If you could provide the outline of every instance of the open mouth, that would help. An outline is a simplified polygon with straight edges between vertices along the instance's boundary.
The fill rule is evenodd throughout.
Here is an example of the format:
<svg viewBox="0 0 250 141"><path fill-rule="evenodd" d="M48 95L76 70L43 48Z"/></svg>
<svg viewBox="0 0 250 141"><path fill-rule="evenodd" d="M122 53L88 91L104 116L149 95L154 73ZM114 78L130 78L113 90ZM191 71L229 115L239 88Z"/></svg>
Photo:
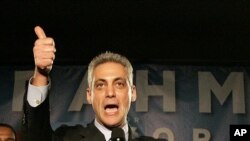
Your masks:
<svg viewBox="0 0 250 141"><path fill-rule="evenodd" d="M109 114L115 114L118 110L119 106L115 104L107 104L105 107L105 111Z"/></svg>

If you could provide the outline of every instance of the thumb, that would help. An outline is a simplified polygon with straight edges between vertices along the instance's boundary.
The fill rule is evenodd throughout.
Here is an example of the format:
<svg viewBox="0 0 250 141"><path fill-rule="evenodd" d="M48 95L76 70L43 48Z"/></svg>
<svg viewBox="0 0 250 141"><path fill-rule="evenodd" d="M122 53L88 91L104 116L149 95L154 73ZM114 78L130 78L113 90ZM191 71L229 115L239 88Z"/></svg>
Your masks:
<svg viewBox="0 0 250 141"><path fill-rule="evenodd" d="M34 29L36 34L39 39L47 38L46 37L46 35L44 31L40 26L36 26Z"/></svg>

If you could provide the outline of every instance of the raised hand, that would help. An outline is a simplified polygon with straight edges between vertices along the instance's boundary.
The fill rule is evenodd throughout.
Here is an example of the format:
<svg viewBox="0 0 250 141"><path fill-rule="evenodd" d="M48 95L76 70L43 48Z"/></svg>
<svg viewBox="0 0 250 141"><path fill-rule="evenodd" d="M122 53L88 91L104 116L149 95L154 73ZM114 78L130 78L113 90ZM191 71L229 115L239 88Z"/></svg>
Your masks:
<svg viewBox="0 0 250 141"><path fill-rule="evenodd" d="M47 80L48 75L52 68L55 57L56 47L55 49L55 44L53 38L47 37L44 31L40 26L36 26L34 29L36 34L38 38L34 43L33 52L35 64L36 68L35 66L34 80L35 84L40 85L44 85ZM38 80L40 81L37 81ZM36 83L37 82L39 83Z"/></svg>
<svg viewBox="0 0 250 141"><path fill-rule="evenodd" d="M35 42L35 44L33 50L34 57L35 61L35 65L40 69L45 71L48 72L52 69L53 62L55 58L55 51L56 53L55 44L53 38L46 37L46 35L42 28L38 26L36 26L34 30L38 38Z"/></svg>

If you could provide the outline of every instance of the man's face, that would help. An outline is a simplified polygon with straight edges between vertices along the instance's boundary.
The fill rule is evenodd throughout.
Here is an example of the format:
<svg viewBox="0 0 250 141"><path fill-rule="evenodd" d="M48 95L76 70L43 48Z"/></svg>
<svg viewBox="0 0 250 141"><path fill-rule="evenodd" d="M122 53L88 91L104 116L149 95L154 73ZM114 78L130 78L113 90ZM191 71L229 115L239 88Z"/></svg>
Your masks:
<svg viewBox="0 0 250 141"><path fill-rule="evenodd" d="M93 72L93 82L91 87L87 91L87 98L89 103L91 103L94 110L96 114L97 121L107 127L112 127L123 126L126 121L127 115L130 107L131 99L134 101L136 97L136 91L134 87L129 85L128 77L128 73L124 66L120 64L112 62L106 62L108 63L101 64L96 67Z"/></svg>
<svg viewBox="0 0 250 141"><path fill-rule="evenodd" d="M0 127L0 141L15 141L15 136L11 129L7 127Z"/></svg>

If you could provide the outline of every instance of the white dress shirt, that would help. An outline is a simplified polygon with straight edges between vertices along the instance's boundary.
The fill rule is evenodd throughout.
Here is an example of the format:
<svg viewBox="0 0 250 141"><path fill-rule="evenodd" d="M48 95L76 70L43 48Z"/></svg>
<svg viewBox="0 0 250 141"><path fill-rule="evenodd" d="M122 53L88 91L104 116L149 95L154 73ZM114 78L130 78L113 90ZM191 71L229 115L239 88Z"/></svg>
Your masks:
<svg viewBox="0 0 250 141"><path fill-rule="evenodd" d="M40 87L32 85L31 83L32 77L29 81L28 89L27 94L27 100L29 104L33 107L37 107L39 105L45 100L48 94L48 91L50 87L50 83L49 81L48 85L44 86L38 86Z"/></svg>
<svg viewBox="0 0 250 141"><path fill-rule="evenodd" d="M100 122L97 122L96 118L94 123L95 125L98 129L98 130L102 132L105 137L105 140L108 141L111 137L111 135L112 131L99 123ZM122 128L125 134L125 137L126 141L128 141L128 126L127 121L126 123Z"/></svg>

